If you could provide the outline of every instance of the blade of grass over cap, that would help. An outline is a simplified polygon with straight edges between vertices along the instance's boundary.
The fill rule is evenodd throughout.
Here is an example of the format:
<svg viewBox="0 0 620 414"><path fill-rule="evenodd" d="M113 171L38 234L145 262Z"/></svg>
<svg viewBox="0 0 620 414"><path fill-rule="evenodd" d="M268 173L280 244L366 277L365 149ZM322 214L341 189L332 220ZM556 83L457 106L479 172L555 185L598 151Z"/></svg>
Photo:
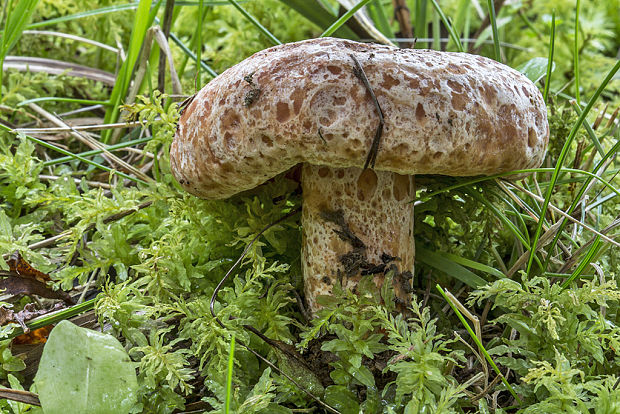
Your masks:
<svg viewBox="0 0 620 414"><path fill-rule="evenodd" d="M476 335L461 313L450 299L446 293L437 283L436 288L453 310L465 328L484 356L487 361L493 368L497 375L500 376L503 383L519 404L523 403L512 387L501 372L480 340Z"/></svg>
<svg viewBox="0 0 620 414"><path fill-rule="evenodd" d="M493 40L495 56L495 60L501 63L502 62L500 46L499 41L499 37L497 25L495 8L493 0L487 0L487 2L489 13L489 17L492 29Z"/></svg>
<svg viewBox="0 0 620 414"><path fill-rule="evenodd" d="M553 10L551 24L551 28L549 50L549 54L547 67L547 71L546 75L543 96L544 100L547 104L550 86L552 69L554 64L553 60L554 56L555 40L555 31L556 27L555 20L555 10Z"/></svg>
<svg viewBox="0 0 620 414"><path fill-rule="evenodd" d="M280 41L268 30L253 16L249 13L235 0L227 0L248 20L264 35L271 41L273 45L279 45L283 43Z"/></svg>
<svg viewBox="0 0 620 414"><path fill-rule="evenodd" d="M610 71L596 91L573 126L569 134L558 158L557 163L549 183L542 209L543 216L548 208L553 191L558 179L563 164L568 154L570 147L578 132L597 99L598 99L602 92L620 68L620 59ZM539 220L532 243L530 256L527 267L526 273L530 274L537 246L538 241L541 235L542 231L543 220Z"/></svg>
<svg viewBox="0 0 620 414"><path fill-rule="evenodd" d="M437 0L430 0L444 25L447 29L451 37L457 48L458 52L464 52L464 49L459 37L458 34L448 19L443 12L441 8L437 2Z"/></svg>
<svg viewBox="0 0 620 414"><path fill-rule="evenodd" d="M356 12L367 4L373 0L362 0L358 3L339 18L318 37L326 37L330 36L337 30L347 22Z"/></svg>

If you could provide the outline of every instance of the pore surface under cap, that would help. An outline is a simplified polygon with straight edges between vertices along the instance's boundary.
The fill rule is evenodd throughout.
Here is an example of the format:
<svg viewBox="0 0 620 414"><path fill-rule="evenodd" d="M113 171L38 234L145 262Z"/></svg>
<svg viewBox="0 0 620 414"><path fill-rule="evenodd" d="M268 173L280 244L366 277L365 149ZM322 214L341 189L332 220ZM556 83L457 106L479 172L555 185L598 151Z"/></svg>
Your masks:
<svg viewBox="0 0 620 414"><path fill-rule="evenodd" d="M378 114L362 82L354 75L352 53L359 60L385 115L385 124L375 169L407 174L440 174L456 176L484 175L538 166L542 162L549 135L545 105L538 89L522 74L493 60L469 54L395 48L354 42L340 39L324 38L277 46L257 53L227 70L203 88L183 113L171 150L171 164L176 178L190 193L207 198L225 198L254 187L299 163L343 167L362 167L378 125Z"/></svg>

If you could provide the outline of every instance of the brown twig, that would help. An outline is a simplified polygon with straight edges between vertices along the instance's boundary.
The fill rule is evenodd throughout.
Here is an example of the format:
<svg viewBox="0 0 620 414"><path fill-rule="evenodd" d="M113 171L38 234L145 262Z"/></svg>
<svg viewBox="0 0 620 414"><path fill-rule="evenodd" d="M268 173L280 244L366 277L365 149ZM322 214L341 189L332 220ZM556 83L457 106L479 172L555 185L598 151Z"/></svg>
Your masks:
<svg viewBox="0 0 620 414"><path fill-rule="evenodd" d="M0 388L0 398L19 402L36 406L41 406L41 404L37 394L31 392L19 390L10 389L6 388Z"/></svg>
<svg viewBox="0 0 620 414"><path fill-rule="evenodd" d="M408 39L413 39L414 35L411 23L410 10L407 5L406 0L393 0L394 15L399 24L401 37ZM411 41L402 41L404 42L399 42L399 46L402 48L411 48L415 43Z"/></svg>

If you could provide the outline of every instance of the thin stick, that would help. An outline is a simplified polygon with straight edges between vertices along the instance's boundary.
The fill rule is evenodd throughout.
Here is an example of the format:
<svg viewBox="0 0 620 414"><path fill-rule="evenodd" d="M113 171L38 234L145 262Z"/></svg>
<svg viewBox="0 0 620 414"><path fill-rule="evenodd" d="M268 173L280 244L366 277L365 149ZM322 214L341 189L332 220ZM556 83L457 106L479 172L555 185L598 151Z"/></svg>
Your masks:
<svg viewBox="0 0 620 414"><path fill-rule="evenodd" d="M40 407L41 405L37 394L31 392L19 390L4 388L0 388L0 398L11 400Z"/></svg>

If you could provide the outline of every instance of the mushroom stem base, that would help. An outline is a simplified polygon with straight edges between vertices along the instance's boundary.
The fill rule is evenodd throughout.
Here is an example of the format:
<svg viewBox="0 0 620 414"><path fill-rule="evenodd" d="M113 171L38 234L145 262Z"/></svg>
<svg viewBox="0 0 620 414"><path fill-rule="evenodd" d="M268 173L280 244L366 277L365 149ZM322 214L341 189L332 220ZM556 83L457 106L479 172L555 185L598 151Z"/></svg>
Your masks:
<svg viewBox="0 0 620 414"><path fill-rule="evenodd" d="M400 283L394 283L395 298L404 304L409 304L408 284L413 271L414 261L413 218L414 181L412 176L405 176L394 173L354 168L334 168L304 164L302 171L303 210L302 215L303 236L302 247L302 263L306 298L310 309L313 313L320 308L317 302L318 295L330 295L334 285L338 283L354 291L363 274L374 274L374 282L380 288L383 284L385 271L395 264Z"/></svg>

